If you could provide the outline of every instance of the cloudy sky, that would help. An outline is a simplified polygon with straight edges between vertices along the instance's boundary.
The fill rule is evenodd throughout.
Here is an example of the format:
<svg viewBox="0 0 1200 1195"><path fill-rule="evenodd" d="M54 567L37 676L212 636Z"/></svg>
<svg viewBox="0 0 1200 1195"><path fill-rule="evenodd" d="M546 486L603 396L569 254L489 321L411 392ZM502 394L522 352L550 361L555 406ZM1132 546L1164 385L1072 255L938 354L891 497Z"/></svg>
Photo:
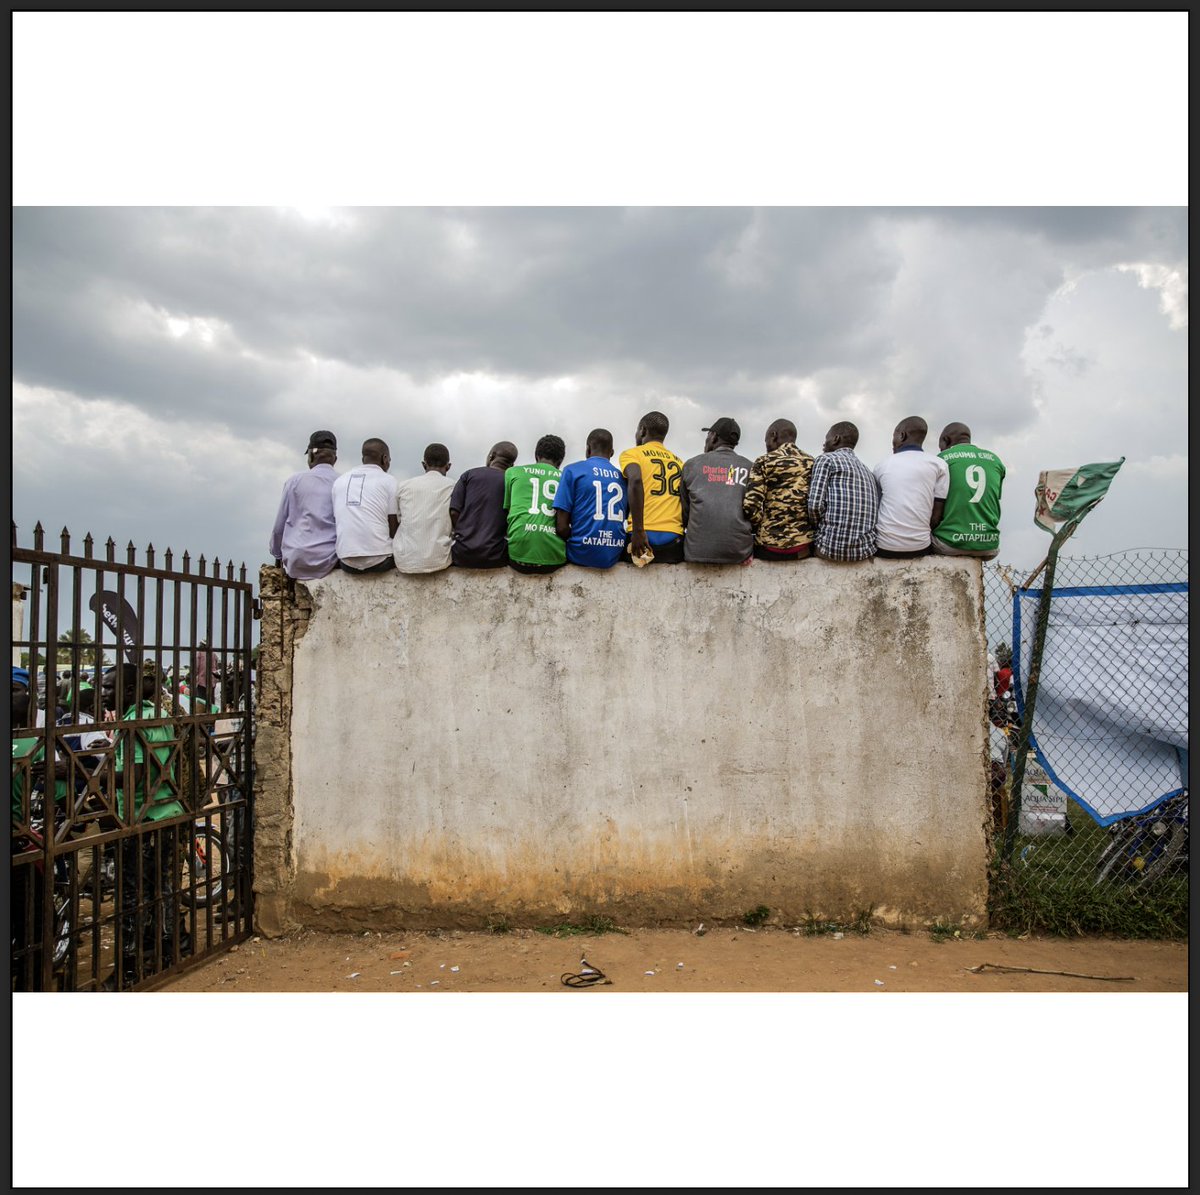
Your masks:
<svg viewBox="0 0 1200 1195"><path fill-rule="evenodd" d="M767 423L780 416L796 422L801 446L816 453L830 423L849 418L861 428L860 455L872 466L890 450L890 431L902 416L922 414L935 437L945 422L962 419L1007 465L1001 557L1019 566L1037 563L1048 540L1031 522L1038 470L1127 456L1108 498L1075 539L1075 552L1186 544L1187 222L1184 208L584 207L28 207L17 208L13 228L14 517L23 530L35 523L260 565L284 478L300 467L309 431L326 426L338 434L341 468L356 463L362 439L379 434L390 443L396 475L416 474L425 443L447 443L456 472L481 463L494 440L512 438L527 461L540 434L559 433L576 459L592 426L610 427L619 448L631 444L639 414L657 407L672 420L668 444L685 458L703 450L702 427L721 414L740 420L746 454L758 455Z"/></svg>

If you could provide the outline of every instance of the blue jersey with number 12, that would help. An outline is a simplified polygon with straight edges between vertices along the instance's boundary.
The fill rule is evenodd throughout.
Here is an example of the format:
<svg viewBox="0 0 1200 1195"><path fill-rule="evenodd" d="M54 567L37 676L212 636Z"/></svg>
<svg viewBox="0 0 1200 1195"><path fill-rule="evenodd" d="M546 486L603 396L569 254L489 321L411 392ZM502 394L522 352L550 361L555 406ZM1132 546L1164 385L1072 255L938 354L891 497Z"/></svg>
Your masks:
<svg viewBox="0 0 1200 1195"><path fill-rule="evenodd" d="M627 514L626 484L621 473L607 458L594 457L568 465L562 470L553 509L569 511L571 522L570 536L567 542L567 560L573 564L596 568L609 568L620 560L625 544L625 522Z"/></svg>

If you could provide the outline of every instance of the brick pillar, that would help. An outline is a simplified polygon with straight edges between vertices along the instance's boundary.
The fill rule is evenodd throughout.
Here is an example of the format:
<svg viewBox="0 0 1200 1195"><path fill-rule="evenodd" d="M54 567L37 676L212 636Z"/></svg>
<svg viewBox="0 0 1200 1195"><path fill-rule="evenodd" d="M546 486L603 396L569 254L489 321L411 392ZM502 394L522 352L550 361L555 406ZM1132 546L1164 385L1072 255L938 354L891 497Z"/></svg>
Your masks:
<svg viewBox="0 0 1200 1195"><path fill-rule="evenodd" d="M298 926L291 913L296 868L293 838L294 819L291 741L293 662L295 644L306 632L313 607L306 587L287 578L281 568L267 565L260 570L260 596L262 611L257 675L254 866L255 927L265 937L279 936Z"/></svg>

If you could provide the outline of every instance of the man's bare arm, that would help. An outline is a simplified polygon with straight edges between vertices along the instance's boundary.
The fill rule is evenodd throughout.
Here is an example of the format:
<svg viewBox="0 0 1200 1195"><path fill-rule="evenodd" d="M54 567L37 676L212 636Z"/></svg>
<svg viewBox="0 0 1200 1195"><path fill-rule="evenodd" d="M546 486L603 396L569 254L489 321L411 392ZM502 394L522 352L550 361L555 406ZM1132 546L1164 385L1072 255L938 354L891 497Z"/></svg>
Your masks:
<svg viewBox="0 0 1200 1195"><path fill-rule="evenodd" d="M640 464L631 463L624 469L624 475L627 481L628 500L632 529L631 535L632 555L642 555L649 547L643 525L645 494Z"/></svg>

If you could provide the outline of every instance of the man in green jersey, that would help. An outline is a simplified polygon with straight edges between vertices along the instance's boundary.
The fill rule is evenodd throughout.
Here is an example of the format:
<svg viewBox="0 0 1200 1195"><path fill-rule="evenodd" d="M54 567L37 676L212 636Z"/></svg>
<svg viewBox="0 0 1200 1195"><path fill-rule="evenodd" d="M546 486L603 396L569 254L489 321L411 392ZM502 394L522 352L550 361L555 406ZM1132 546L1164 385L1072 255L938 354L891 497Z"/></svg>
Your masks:
<svg viewBox="0 0 1200 1195"><path fill-rule="evenodd" d="M566 543L556 534L554 506L565 449L564 441L556 435L545 435L536 443L534 464L511 466L505 471L503 504L507 517L508 563L514 570L525 573L550 573L566 563Z"/></svg>
<svg viewBox="0 0 1200 1195"><path fill-rule="evenodd" d="M941 519L932 530L933 553L990 560L997 556L999 544L1000 501L1006 468L995 454L971 444L971 430L962 422L952 422L945 427L939 439L940 458L949 469L949 488Z"/></svg>
<svg viewBox="0 0 1200 1195"><path fill-rule="evenodd" d="M122 986L131 986L153 970L156 948L161 950L161 969L190 953L190 937L183 923L179 895L176 817L185 812L179 798L173 747L183 731L178 722L147 726L144 720L156 720L154 694L161 681L152 665L145 669L128 663L107 670L101 682L103 708L113 714L118 728L114 762L117 816L128 825L147 823L140 833L121 839L121 881L117 901L121 939ZM153 824L171 818L171 825L151 830ZM133 793L127 792L129 779L133 780ZM163 709L161 722L172 715Z"/></svg>
<svg viewBox="0 0 1200 1195"><path fill-rule="evenodd" d="M31 789L36 784L44 753L44 732L31 725L36 719L29 672L14 666L12 670L12 699L10 708L13 764L12 803L13 855L41 846L40 840L26 836L32 818ZM42 990L42 961L39 950L43 932L43 898L42 875L33 864L13 865L10 872L12 963L13 990Z"/></svg>

